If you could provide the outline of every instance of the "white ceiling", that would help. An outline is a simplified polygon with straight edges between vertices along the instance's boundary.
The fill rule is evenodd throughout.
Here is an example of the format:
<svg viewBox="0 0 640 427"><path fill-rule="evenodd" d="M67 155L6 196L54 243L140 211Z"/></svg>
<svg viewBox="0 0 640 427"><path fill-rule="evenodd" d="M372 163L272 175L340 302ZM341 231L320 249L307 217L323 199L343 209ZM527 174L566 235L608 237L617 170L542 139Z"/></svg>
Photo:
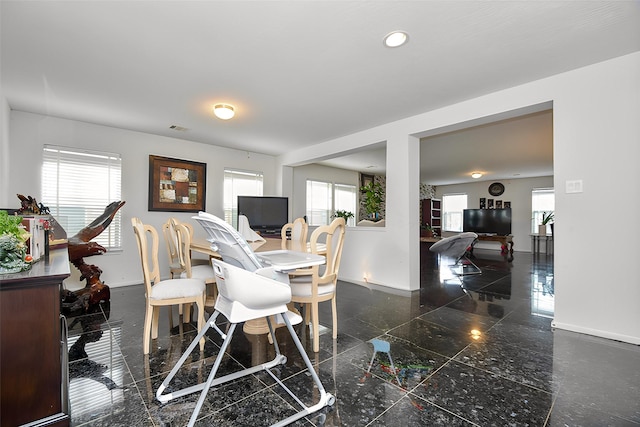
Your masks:
<svg viewBox="0 0 640 427"><path fill-rule="evenodd" d="M424 183L434 185L458 184L472 181L471 172L479 172L483 174L479 181L548 176L553 175L553 112L548 108L533 113L519 114L514 111L515 117L493 121L490 117L487 123L445 132L421 139L420 162L420 180ZM325 165L355 170L371 174L384 174L386 159L386 148L384 144L379 144L364 151L320 162Z"/></svg>
<svg viewBox="0 0 640 427"><path fill-rule="evenodd" d="M516 85L640 50L640 1L158 1L1 1L0 6L1 22L1 86L10 108L273 155L308 146ZM440 136L427 143L429 150L438 151L443 170L429 166L436 182L453 182L444 175L472 167L494 171L497 167L480 163L479 155L489 153L488 159L512 152L514 145L471 148L457 145L461 140L479 140L463 132L449 134L459 142L446 144ZM396 28L409 32L409 44L397 49L384 48L381 38ZM238 116L229 122L212 117L211 105L220 102L235 104ZM451 152L443 153L443 145L474 156L478 163L454 162ZM526 173L540 166L531 164L518 169L517 161L510 157L500 163L515 166L504 174ZM496 138L483 135L483 139L528 144L510 137ZM355 157L371 166L375 159L361 154ZM185 127L186 131L170 130L171 124Z"/></svg>

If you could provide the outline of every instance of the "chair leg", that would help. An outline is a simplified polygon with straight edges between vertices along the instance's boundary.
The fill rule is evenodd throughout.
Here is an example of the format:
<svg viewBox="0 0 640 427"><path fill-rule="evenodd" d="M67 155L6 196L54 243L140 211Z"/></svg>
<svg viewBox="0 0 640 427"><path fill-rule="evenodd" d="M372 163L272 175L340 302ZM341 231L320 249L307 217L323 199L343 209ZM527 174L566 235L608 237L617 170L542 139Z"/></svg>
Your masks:
<svg viewBox="0 0 640 427"><path fill-rule="evenodd" d="M205 307L209 308L213 308L215 307L215 303L217 299L217 285L215 281L211 282L206 282L206 289L207 289L205 297Z"/></svg>
<svg viewBox="0 0 640 427"><path fill-rule="evenodd" d="M171 328L172 330L174 326L173 324L172 307L173 306L167 306L168 310L169 327L171 331Z"/></svg>
<svg viewBox="0 0 640 427"><path fill-rule="evenodd" d="M334 295L331 301L332 303L332 308L333 322L332 326L333 330L333 339L337 339L337 331L338 327L337 318L337 309L336 296Z"/></svg>
<svg viewBox="0 0 640 427"><path fill-rule="evenodd" d="M143 354L149 354L150 350L150 338L151 332L152 316L154 308L147 304L145 315L144 325L143 348Z"/></svg>
<svg viewBox="0 0 640 427"><path fill-rule="evenodd" d="M153 339L157 339L158 337L158 331L159 317L160 307L153 307L152 315L151 328L151 338Z"/></svg>
<svg viewBox="0 0 640 427"><path fill-rule="evenodd" d="M311 305L308 303L303 303L304 317L305 326L310 324L310 315Z"/></svg>
<svg viewBox="0 0 640 427"><path fill-rule="evenodd" d="M191 312L192 304L188 303L180 306L182 310L183 314L183 322L185 323L189 323L191 319Z"/></svg>
<svg viewBox="0 0 640 427"><path fill-rule="evenodd" d="M319 319L318 306L318 302L312 302L311 312L313 332L313 351L318 353L319 349Z"/></svg>
<svg viewBox="0 0 640 427"><path fill-rule="evenodd" d="M198 325L198 331L202 330L205 324L204 313L205 313L205 309L206 291L197 299L196 304L198 311L197 323ZM200 351L203 352L204 350L205 340L204 335L199 344L200 346Z"/></svg>

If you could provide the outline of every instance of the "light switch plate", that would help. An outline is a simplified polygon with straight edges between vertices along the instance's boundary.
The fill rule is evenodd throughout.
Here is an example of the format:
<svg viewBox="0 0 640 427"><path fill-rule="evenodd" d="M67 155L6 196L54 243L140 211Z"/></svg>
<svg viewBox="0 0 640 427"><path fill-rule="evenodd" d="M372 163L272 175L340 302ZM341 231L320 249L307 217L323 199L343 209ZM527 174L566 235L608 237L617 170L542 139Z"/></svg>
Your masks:
<svg viewBox="0 0 640 427"><path fill-rule="evenodd" d="M566 183L566 193L582 193L583 191L583 181L581 180L567 180Z"/></svg>

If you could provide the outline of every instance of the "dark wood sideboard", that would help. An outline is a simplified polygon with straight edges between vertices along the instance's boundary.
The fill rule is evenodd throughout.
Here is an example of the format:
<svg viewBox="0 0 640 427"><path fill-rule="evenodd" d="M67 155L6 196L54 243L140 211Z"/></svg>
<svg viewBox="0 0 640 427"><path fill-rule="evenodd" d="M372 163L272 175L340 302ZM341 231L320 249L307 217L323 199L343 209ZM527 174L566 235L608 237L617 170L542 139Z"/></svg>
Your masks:
<svg viewBox="0 0 640 427"><path fill-rule="evenodd" d="M50 255L35 263L29 271L12 274L0 274L0 424L7 427L28 424L32 426L69 426L66 333L60 313L60 287L63 280L70 275L67 247L50 251Z"/></svg>

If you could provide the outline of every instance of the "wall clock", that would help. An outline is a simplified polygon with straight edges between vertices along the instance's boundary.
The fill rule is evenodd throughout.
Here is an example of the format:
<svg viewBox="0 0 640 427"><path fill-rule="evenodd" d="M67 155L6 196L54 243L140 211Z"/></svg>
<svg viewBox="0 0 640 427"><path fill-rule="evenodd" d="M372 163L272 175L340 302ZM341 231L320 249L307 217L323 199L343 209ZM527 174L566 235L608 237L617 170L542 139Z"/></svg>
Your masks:
<svg viewBox="0 0 640 427"><path fill-rule="evenodd" d="M492 196L499 196L503 194L505 189L504 185L502 183L496 182L494 183L493 183L489 186L488 191Z"/></svg>

